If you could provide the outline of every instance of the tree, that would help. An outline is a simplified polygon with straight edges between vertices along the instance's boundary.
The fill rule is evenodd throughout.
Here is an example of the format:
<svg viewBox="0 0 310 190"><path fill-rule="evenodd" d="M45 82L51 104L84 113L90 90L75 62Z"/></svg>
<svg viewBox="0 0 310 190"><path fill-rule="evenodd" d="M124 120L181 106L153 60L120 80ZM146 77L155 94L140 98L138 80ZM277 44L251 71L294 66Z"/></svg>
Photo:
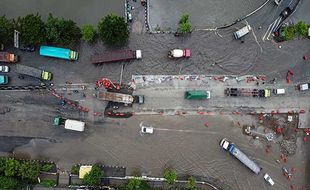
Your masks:
<svg viewBox="0 0 310 190"><path fill-rule="evenodd" d="M7 160L6 158L5 164L5 168L4 172L5 176L10 177L17 176L20 166L20 162L12 158L8 158Z"/></svg>
<svg viewBox="0 0 310 190"><path fill-rule="evenodd" d="M169 185L173 185L175 182L177 178L176 171L177 170L170 169L166 169L164 172L164 178L166 179L166 183Z"/></svg>
<svg viewBox="0 0 310 190"><path fill-rule="evenodd" d="M113 45L118 46L125 45L128 40L129 34L124 18L111 14L102 18L101 20L98 24L99 35L102 40L109 45Z"/></svg>
<svg viewBox="0 0 310 190"><path fill-rule="evenodd" d="M131 178L126 186L126 190L140 190L141 180L140 180L136 178L132 178L132 180Z"/></svg>
<svg viewBox="0 0 310 190"><path fill-rule="evenodd" d="M196 188L196 179L195 178L191 176L191 177L188 178L187 187L187 188L191 190L195 190Z"/></svg>
<svg viewBox="0 0 310 190"><path fill-rule="evenodd" d="M181 33L183 33L183 34L191 32L191 24L189 20L189 15L187 14L185 14L181 16L179 23L178 31Z"/></svg>
<svg viewBox="0 0 310 190"><path fill-rule="evenodd" d="M30 14L24 17L19 17L17 20L17 24L18 30L20 33L20 38L22 43L27 46L30 45L38 45L43 43L46 41L45 34L45 25L38 13L36 15L32 14Z"/></svg>
<svg viewBox="0 0 310 190"><path fill-rule="evenodd" d="M19 174L23 180L24 179L29 180L31 182L32 182L36 181L39 175L40 170L40 166L38 162L36 161L26 161L22 163L19 169Z"/></svg>
<svg viewBox="0 0 310 190"><path fill-rule="evenodd" d="M85 40L87 42L93 42L95 37L96 32L94 26L90 25L84 25L81 30L82 32L82 36L83 40Z"/></svg>
<svg viewBox="0 0 310 190"><path fill-rule="evenodd" d="M16 189L20 189L20 188L22 185L21 181L12 177L0 176L0 186L2 190L9 190Z"/></svg>
<svg viewBox="0 0 310 190"><path fill-rule="evenodd" d="M13 42L13 36L14 26L13 21L8 19L4 16L1 16L0 19L0 43L2 43L6 45L8 45Z"/></svg>
<svg viewBox="0 0 310 190"><path fill-rule="evenodd" d="M103 175L103 173L101 169L98 165L94 165L89 173L86 174L83 179L83 184L89 185L93 186L98 185L100 184L100 180Z"/></svg>
<svg viewBox="0 0 310 190"><path fill-rule="evenodd" d="M295 26L296 33L300 36L306 36L308 31L308 26L305 22L301 21L299 21Z"/></svg>
<svg viewBox="0 0 310 190"><path fill-rule="evenodd" d="M44 164L41 168L40 170L44 172L49 172L54 166L54 164Z"/></svg>
<svg viewBox="0 0 310 190"><path fill-rule="evenodd" d="M78 42L81 37L81 32L80 28L76 25L76 23L71 20L65 20L62 18L60 19L55 17L50 13L47 20L46 25L46 31L47 41L50 43L58 45L68 46L72 47Z"/></svg>
<svg viewBox="0 0 310 190"><path fill-rule="evenodd" d="M0 160L0 175L4 174L5 168L6 158L1 157Z"/></svg>

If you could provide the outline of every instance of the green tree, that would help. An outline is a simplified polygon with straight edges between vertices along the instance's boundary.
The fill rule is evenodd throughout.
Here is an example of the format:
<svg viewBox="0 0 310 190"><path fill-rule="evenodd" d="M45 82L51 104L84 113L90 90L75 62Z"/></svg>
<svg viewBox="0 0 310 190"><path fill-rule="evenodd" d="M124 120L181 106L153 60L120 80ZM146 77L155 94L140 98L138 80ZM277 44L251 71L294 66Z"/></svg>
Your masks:
<svg viewBox="0 0 310 190"><path fill-rule="evenodd" d="M141 182L142 181L136 178L132 178L132 180L131 178L126 186L126 190L140 190L141 188L140 189Z"/></svg>
<svg viewBox="0 0 310 190"><path fill-rule="evenodd" d="M285 36L284 35L285 40L290 40L294 39L295 33L295 27L293 26L287 26L283 28L283 29Z"/></svg>
<svg viewBox="0 0 310 190"><path fill-rule="evenodd" d="M189 15L187 14L185 14L181 16L179 23L178 30L179 32L184 34L187 33L191 32L191 28L192 28L191 24L189 20Z"/></svg>
<svg viewBox="0 0 310 190"><path fill-rule="evenodd" d="M73 165L75 166L72 166L71 171L72 174L79 174L79 167L77 165Z"/></svg>
<svg viewBox="0 0 310 190"><path fill-rule="evenodd" d="M102 18L100 22L98 24L98 30L100 38L107 44L110 45L119 46L124 45L127 43L129 35L126 22L125 22L124 18L111 14Z"/></svg>
<svg viewBox="0 0 310 190"><path fill-rule="evenodd" d="M1 157L0 160L0 175L3 175L5 170L5 168L6 158Z"/></svg>
<svg viewBox="0 0 310 190"><path fill-rule="evenodd" d="M95 28L93 27L95 26L89 25L83 25L81 31L82 31L82 35L83 37L81 38L87 42L93 42L95 38L96 32Z"/></svg>
<svg viewBox="0 0 310 190"><path fill-rule="evenodd" d="M12 158L7 158L5 162L5 168L4 172L5 176L10 177L17 176L18 174L18 173L20 166L20 162Z"/></svg>
<svg viewBox="0 0 310 190"><path fill-rule="evenodd" d="M191 177L188 178L187 187L188 189L192 190L196 190L196 179L195 178L191 176Z"/></svg>
<svg viewBox="0 0 310 190"><path fill-rule="evenodd" d="M0 19L0 43L2 43L6 45L13 43L13 36L14 26L13 21L8 19L4 16L1 16Z"/></svg>
<svg viewBox="0 0 310 190"><path fill-rule="evenodd" d="M295 26L296 33L300 36L306 36L308 32L308 26L305 22L301 21L299 21Z"/></svg>
<svg viewBox="0 0 310 190"><path fill-rule="evenodd" d="M40 170L44 172L49 172L54 166L54 164L44 164L41 168Z"/></svg>
<svg viewBox="0 0 310 190"><path fill-rule="evenodd" d="M40 166L38 162L36 161L26 161L22 163L19 169L19 174L23 180L24 179L25 179L31 182L35 182L37 179L39 175L40 170Z"/></svg>
<svg viewBox="0 0 310 190"><path fill-rule="evenodd" d="M166 169L164 172L164 178L166 179L166 183L169 185L173 185L175 182L177 178L176 170L170 169Z"/></svg>
<svg viewBox="0 0 310 190"><path fill-rule="evenodd" d="M73 47L79 41L82 36L80 28L76 25L76 23L71 20L65 20L62 18L60 19L55 17L50 13L47 20L46 25L46 31L47 41L50 43L57 45L68 46Z"/></svg>
<svg viewBox="0 0 310 190"><path fill-rule="evenodd" d="M0 184L1 190L11 190L15 189L13 190L20 189L22 186L22 182L19 182L21 181L12 177L0 176Z"/></svg>
<svg viewBox="0 0 310 190"><path fill-rule="evenodd" d="M38 45L43 43L46 41L45 34L45 25L38 13L36 15L32 14L30 14L24 17L19 17L17 20L17 26L18 30L20 33L20 39L23 44L28 45Z"/></svg>
<svg viewBox="0 0 310 190"><path fill-rule="evenodd" d="M100 184L100 180L102 176L103 178L103 173L101 169L98 165L94 165L89 173L86 174L83 179L83 184L89 185L93 186L98 185Z"/></svg>

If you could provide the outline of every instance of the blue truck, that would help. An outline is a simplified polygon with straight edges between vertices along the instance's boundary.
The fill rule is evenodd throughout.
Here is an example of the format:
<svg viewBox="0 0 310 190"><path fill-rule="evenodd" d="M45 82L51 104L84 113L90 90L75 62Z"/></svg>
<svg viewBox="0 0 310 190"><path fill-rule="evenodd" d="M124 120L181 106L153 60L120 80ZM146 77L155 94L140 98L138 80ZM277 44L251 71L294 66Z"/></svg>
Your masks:
<svg viewBox="0 0 310 190"><path fill-rule="evenodd" d="M227 151L232 155L235 157L246 166L256 174L259 174L262 168L260 167L252 160L247 156L232 143L230 142L225 138L221 140L220 145L221 147Z"/></svg>
<svg viewBox="0 0 310 190"><path fill-rule="evenodd" d="M8 80L8 76L2 75L0 75L0 85L4 85L8 84L9 78Z"/></svg>
<svg viewBox="0 0 310 190"><path fill-rule="evenodd" d="M71 49L62 48L58 47L46 46L41 46L39 51L41 56L45 56L57 58L69 60L77 60L78 58L78 52L70 50Z"/></svg>

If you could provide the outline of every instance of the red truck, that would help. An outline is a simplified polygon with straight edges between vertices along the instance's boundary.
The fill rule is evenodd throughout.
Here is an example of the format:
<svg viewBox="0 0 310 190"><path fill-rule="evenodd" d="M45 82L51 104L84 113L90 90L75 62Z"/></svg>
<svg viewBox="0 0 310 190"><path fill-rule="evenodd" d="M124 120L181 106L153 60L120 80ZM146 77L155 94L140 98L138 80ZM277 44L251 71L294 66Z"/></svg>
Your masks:
<svg viewBox="0 0 310 190"><path fill-rule="evenodd" d="M5 52L0 52L0 62L15 63L19 61L19 57L16 55L11 53Z"/></svg>
<svg viewBox="0 0 310 190"><path fill-rule="evenodd" d="M96 54L91 56L91 63L95 64L102 63L114 62L121 61L126 61L134 59L140 59L142 58L142 54L141 50L121 50L117 51L107 51L100 54Z"/></svg>

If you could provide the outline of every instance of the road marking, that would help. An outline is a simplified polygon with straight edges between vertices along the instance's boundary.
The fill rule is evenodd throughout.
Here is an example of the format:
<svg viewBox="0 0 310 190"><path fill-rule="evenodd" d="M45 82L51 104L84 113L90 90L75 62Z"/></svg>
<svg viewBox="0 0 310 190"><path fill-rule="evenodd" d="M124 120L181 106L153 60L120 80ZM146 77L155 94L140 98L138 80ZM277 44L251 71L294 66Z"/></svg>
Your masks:
<svg viewBox="0 0 310 190"><path fill-rule="evenodd" d="M267 40L271 40L269 39L271 35L279 25L282 19L282 17L278 17L274 22L270 24L263 37L262 40L265 41L265 39Z"/></svg>
<svg viewBox="0 0 310 190"><path fill-rule="evenodd" d="M214 134L218 134L218 132L207 131L195 130L189 130L175 129L159 128L154 128L155 131L169 131L176 132L191 133L201 133Z"/></svg>

